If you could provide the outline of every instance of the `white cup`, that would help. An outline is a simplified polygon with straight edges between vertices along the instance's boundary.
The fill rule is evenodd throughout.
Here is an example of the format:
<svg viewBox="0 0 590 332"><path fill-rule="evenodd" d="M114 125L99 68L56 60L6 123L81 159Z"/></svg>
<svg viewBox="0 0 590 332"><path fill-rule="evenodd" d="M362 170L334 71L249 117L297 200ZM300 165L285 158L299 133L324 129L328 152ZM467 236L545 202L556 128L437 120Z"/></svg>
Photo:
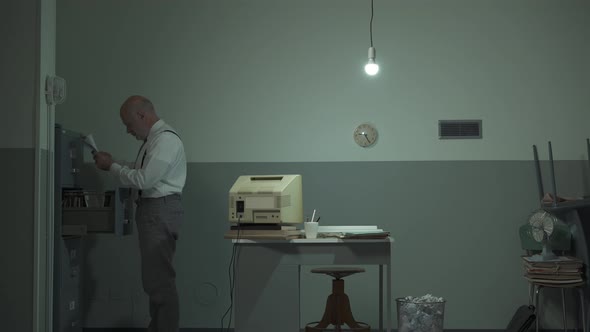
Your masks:
<svg viewBox="0 0 590 332"><path fill-rule="evenodd" d="M310 239L314 239L317 238L318 228L318 222L304 222L305 237Z"/></svg>

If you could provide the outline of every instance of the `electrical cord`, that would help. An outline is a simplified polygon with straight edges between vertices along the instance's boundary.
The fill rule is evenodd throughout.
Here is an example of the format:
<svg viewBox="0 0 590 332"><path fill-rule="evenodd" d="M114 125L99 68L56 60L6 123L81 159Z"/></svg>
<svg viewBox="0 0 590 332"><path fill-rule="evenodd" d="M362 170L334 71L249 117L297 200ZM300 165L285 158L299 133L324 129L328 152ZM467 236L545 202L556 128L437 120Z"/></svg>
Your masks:
<svg viewBox="0 0 590 332"><path fill-rule="evenodd" d="M221 319L221 330L224 331L224 322L225 318L229 315L227 327L227 331L229 331L231 326L232 317L233 301L233 297L235 286L235 282L237 274L236 266L236 262L239 258L239 254L240 248L239 244L240 238L240 219L238 219L237 225L237 235L234 243L233 244L232 253L229 264L228 268L229 286L229 290L230 302L229 306L223 315Z"/></svg>
<svg viewBox="0 0 590 332"><path fill-rule="evenodd" d="M373 0L371 0L371 11L370 28L370 46L373 47L372 27L373 23L374 11L373 4Z"/></svg>

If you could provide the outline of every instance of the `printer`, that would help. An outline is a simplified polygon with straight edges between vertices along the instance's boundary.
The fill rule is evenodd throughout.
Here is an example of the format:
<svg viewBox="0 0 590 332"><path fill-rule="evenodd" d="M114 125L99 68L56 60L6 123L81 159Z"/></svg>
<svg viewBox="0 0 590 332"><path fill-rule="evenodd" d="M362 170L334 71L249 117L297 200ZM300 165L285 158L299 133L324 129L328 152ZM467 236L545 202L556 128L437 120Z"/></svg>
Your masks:
<svg viewBox="0 0 590 332"><path fill-rule="evenodd" d="M229 222L239 224L295 224L303 222L302 185L302 180L301 175L241 175L234 183L229 192Z"/></svg>

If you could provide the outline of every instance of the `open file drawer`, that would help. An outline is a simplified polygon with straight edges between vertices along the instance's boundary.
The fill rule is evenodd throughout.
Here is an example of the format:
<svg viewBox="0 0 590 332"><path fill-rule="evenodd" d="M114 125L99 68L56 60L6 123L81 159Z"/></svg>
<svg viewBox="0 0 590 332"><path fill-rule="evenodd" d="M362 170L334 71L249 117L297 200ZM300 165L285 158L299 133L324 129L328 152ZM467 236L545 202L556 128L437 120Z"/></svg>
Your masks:
<svg viewBox="0 0 590 332"><path fill-rule="evenodd" d="M119 235L128 235L131 231L130 219L125 206L126 201L124 193L126 189L121 188L113 191L98 192L82 190L64 189L62 193L62 235L83 235L91 233L105 233Z"/></svg>

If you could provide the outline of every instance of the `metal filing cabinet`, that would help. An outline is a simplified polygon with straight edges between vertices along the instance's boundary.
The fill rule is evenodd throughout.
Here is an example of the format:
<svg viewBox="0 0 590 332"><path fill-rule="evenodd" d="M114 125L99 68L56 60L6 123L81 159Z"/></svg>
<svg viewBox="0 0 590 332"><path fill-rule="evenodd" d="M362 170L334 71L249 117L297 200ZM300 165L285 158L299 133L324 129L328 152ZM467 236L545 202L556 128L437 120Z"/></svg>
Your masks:
<svg viewBox="0 0 590 332"><path fill-rule="evenodd" d="M56 252L56 256L60 257L59 265L56 264L55 276L60 278L55 279L56 286L54 290L54 331L73 331L81 331L82 327L80 306L81 302L81 261L80 257L81 251L81 237L68 237L63 239L61 246L55 248Z"/></svg>
<svg viewBox="0 0 590 332"><path fill-rule="evenodd" d="M121 188L105 192L101 192L83 187L82 182L84 163L84 147L81 134L64 129L59 125L55 126L55 184L54 277L54 291L53 316L54 332L82 332L83 323L82 318L83 312L81 295L82 287L81 283L84 263L83 242L85 235L95 233L104 233L116 235L125 235L130 233L131 229L125 206L125 194L129 190Z"/></svg>

